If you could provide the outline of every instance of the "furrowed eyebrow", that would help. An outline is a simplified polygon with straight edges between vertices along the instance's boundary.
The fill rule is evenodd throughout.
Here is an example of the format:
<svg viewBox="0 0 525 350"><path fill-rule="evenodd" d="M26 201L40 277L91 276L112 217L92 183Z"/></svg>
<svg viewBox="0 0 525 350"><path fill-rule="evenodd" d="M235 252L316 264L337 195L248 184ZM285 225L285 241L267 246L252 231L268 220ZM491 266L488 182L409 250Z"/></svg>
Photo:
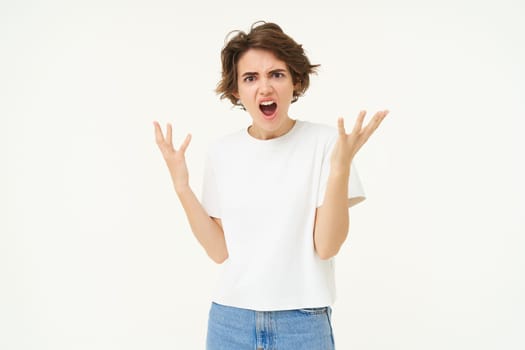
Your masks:
<svg viewBox="0 0 525 350"><path fill-rule="evenodd" d="M286 69L282 69L278 68L280 69L276 69L269 71L269 75L276 73L286 73ZM249 76L255 76L260 75L256 72L246 72L241 75L242 77Z"/></svg>

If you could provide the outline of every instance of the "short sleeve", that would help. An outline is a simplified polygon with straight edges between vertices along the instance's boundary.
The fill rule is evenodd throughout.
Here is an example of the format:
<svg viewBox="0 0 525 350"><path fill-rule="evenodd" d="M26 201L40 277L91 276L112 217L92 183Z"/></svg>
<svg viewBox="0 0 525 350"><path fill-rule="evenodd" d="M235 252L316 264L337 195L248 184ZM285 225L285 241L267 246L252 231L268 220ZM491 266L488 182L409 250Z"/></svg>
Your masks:
<svg viewBox="0 0 525 350"><path fill-rule="evenodd" d="M362 201L366 198L362 184L356 167L352 161L351 165L348 190L349 207L350 207ZM335 141L331 143L330 147L327 147L328 150L324 153L321 171L317 204L317 207L319 207L323 204L329 175L330 171L330 157L332 153L333 148L335 145Z"/></svg>
<svg viewBox="0 0 525 350"><path fill-rule="evenodd" d="M220 201L220 195L212 157L208 153L208 156L205 163L203 181L201 201L204 208L210 217L221 218Z"/></svg>

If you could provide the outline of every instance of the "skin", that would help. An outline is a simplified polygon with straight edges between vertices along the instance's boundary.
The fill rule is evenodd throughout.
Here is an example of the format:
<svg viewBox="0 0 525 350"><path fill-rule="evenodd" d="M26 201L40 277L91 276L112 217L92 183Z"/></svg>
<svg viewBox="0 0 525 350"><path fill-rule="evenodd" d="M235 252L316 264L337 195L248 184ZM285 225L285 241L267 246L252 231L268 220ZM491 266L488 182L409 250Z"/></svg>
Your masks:
<svg viewBox="0 0 525 350"><path fill-rule="evenodd" d="M317 209L314 227L314 245L317 253L321 259L329 259L338 253L347 236L349 228L349 213L348 208L362 200L362 198L350 200L347 197L351 162L356 154L367 141L388 114L388 110L376 112L368 124L363 129L363 123L366 112L361 111L351 132L346 134L343 117L338 119L338 138L331 156L331 167L323 205Z"/></svg>
<svg viewBox="0 0 525 350"><path fill-rule="evenodd" d="M189 185L189 176L185 159L185 153L191 139L191 134L188 134L178 150L173 147L172 140L172 126L168 122L166 136L163 135L161 128L158 122L154 121L155 134L156 142L168 167L176 193L184 209L193 233L210 258L217 263L223 263L228 257L228 253L221 221L220 219L210 217L207 213Z"/></svg>
<svg viewBox="0 0 525 350"><path fill-rule="evenodd" d="M281 136L289 131L296 122L289 117L288 112L293 97L294 87L291 75L285 62L278 60L271 52L258 49L250 49L241 56L237 64L238 77L237 82L238 90L234 94L241 102L252 118L252 124L248 130L249 134L258 139L265 140ZM274 119L269 120L265 118L259 107L260 103L264 100L271 100L277 103L277 108Z"/></svg>
<svg viewBox="0 0 525 350"><path fill-rule="evenodd" d="M250 49L241 56L238 63L238 90L234 95L239 98L251 117L252 123L248 130L249 134L257 139L266 140L285 135L293 126L295 122L287 113L293 96L294 86L285 62L279 60L270 52L257 49ZM376 112L367 125L363 127L366 111L361 111L350 133L346 133L343 117L337 120L338 138L331 156L331 167L323 206L317 208L313 235L315 249L320 259L328 259L336 255L347 237L349 226L349 217L348 208L359 201L349 202L347 196L351 162L357 153L379 126L388 113L386 110ZM184 209L193 232L212 260L221 264L228 256L221 219L209 216L189 186L189 176L185 158L185 153L191 140L191 134L187 135L178 150L172 146L172 126L168 122L164 136L158 121L154 123L156 142L162 154L170 173L175 190ZM265 119L259 108L260 99L265 100L271 99L277 103L277 110L272 120Z"/></svg>

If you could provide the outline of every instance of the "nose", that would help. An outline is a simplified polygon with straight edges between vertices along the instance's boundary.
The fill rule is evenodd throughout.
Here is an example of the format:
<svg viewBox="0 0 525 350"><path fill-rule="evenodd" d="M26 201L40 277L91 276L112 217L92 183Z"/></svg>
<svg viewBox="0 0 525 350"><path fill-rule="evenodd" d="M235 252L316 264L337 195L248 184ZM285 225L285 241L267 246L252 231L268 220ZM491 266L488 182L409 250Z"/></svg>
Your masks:
<svg viewBox="0 0 525 350"><path fill-rule="evenodd" d="M273 88L270 80L268 79L260 79L259 92L259 93L263 95L267 95L273 91Z"/></svg>

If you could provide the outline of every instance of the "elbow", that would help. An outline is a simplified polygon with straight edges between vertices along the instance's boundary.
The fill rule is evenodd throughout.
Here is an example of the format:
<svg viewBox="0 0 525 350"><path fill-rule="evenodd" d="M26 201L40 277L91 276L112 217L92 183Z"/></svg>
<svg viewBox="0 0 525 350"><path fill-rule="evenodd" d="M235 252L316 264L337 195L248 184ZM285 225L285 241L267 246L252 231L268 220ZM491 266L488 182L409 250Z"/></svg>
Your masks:
<svg viewBox="0 0 525 350"><path fill-rule="evenodd" d="M331 249L319 249L321 250L317 250L317 254L321 260L328 260L336 256L338 252L338 248L337 250Z"/></svg>
<svg viewBox="0 0 525 350"><path fill-rule="evenodd" d="M318 256L321 260L328 260L334 257L338 253L340 246L341 245L329 244L324 244L316 243L315 246L315 250Z"/></svg>
<svg viewBox="0 0 525 350"><path fill-rule="evenodd" d="M332 238L331 240L323 239L325 240L320 239L319 240L320 236L316 237L317 238L314 242L314 249L318 256L322 260L328 260L334 257L339 253L340 249L346 238L346 233L343 237L337 238Z"/></svg>
<svg viewBox="0 0 525 350"><path fill-rule="evenodd" d="M219 259L216 259L214 260L216 264L221 264L225 262L227 260L228 256L226 256Z"/></svg>
<svg viewBox="0 0 525 350"><path fill-rule="evenodd" d="M314 249L321 260L328 260L336 256L347 237L349 225L347 220L336 225L325 225L327 224L320 225L318 222L314 230Z"/></svg>
<svg viewBox="0 0 525 350"><path fill-rule="evenodd" d="M210 255L209 253L209 257L217 264L221 264L225 262L228 258L229 257L228 253L224 253L226 254L216 255Z"/></svg>

